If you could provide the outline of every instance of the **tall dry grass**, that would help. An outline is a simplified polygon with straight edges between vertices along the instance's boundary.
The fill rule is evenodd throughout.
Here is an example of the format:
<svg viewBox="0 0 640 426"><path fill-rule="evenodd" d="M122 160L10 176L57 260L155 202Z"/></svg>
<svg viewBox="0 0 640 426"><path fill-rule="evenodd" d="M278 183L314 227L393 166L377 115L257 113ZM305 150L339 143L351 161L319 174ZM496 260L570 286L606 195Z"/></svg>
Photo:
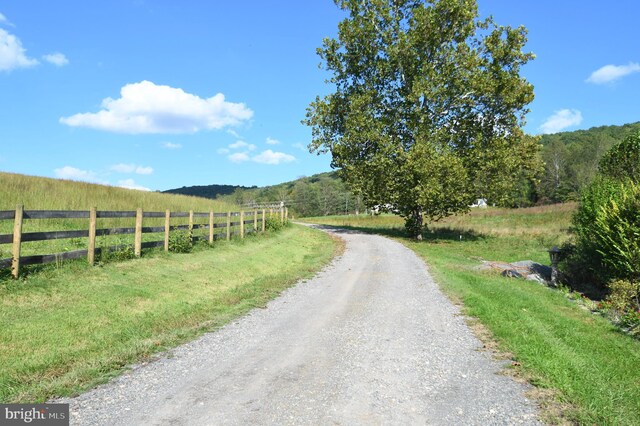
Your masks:
<svg viewBox="0 0 640 426"><path fill-rule="evenodd" d="M14 210L17 205L23 205L26 210L88 210L93 206L100 210L130 211L140 208L146 211L158 211L162 212L166 210L185 212L191 210L202 212L213 210L218 212L237 211L237 206L224 202L197 197L133 190L102 185L0 172L0 210ZM78 230L88 229L88 219L45 219L41 220L24 220L23 232ZM86 248L86 238L31 242L23 244L23 255L52 253ZM134 219L98 219L98 228L133 227ZM129 244L133 237L129 235L104 237L99 242L106 246L114 244ZM13 220L0 220L0 234L11 234L13 227ZM1 244L0 249L0 258L10 258L11 244ZM145 219L144 226L163 226L165 219ZM155 234L144 234L143 241L161 240L162 236ZM174 218L171 225L184 225L189 221L185 218ZM206 223L207 219L199 219L202 223Z"/></svg>

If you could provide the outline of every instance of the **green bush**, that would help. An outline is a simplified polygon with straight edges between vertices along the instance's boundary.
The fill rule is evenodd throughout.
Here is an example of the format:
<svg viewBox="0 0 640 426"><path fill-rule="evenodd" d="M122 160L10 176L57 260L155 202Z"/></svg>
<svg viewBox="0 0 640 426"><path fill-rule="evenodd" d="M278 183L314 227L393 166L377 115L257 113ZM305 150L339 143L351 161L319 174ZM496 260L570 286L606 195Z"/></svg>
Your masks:
<svg viewBox="0 0 640 426"><path fill-rule="evenodd" d="M281 230L284 226L284 225L281 221L280 214L278 213L277 215L273 215L273 216L268 215L266 216L265 229L269 231L277 231Z"/></svg>
<svg viewBox="0 0 640 426"><path fill-rule="evenodd" d="M620 143L614 146L604 155L600 161L598 170L600 174L618 180L624 180L629 179L636 183L640 183L640 132L628 136Z"/></svg>
<svg viewBox="0 0 640 426"><path fill-rule="evenodd" d="M573 229L575 237L575 246L570 257L566 261L564 267L566 276L571 277L573 281L582 282L586 281L605 291L610 280L620 277L607 265L610 261L610 257L607 251L608 244L604 244L599 236L603 235L604 229L613 224L609 222L614 218L605 219L608 215L607 209L612 202L617 205L624 197L625 192L629 190L629 186L605 177L597 177L594 182L583 191L579 207L573 217Z"/></svg>
<svg viewBox="0 0 640 426"><path fill-rule="evenodd" d="M615 278L636 281L640 278L640 185L629 182L620 184L621 191L619 197L611 199L601 207L593 225L593 238L598 246L597 251L602 257L603 262L609 274Z"/></svg>
<svg viewBox="0 0 640 426"><path fill-rule="evenodd" d="M606 299L609 307L623 314L637 312L640 308L640 282L632 282L625 280L615 280L609 283L610 293Z"/></svg>
<svg viewBox="0 0 640 426"><path fill-rule="evenodd" d="M127 260L135 258L134 246L122 240L118 239L114 246L115 248L111 250L109 248L106 244L103 244L101 248L99 260L102 263L115 262Z"/></svg>
<svg viewBox="0 0 640 426"><path fill-rule="evenodd" d="M187 231L175 231L170 234L169 239L169 249L171 252L182 253L188 253L192 251L193 247L193 242L190 233Z"/></svg>

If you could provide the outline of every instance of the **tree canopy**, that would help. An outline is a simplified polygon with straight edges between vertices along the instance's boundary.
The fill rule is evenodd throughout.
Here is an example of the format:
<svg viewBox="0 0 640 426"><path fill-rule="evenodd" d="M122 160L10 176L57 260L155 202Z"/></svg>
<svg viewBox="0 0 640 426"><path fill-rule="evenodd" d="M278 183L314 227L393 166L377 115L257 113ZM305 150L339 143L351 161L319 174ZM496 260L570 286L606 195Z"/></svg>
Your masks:
<svg viewBox="0 0 640 426"><path fill-rule="evenodd" d="M514 191L514 184L525 175L533 175L539 165L534 159L538 146L536 138L525 138L521 130L528 105L533 99L533 86L520 76L520 68L534 57L522 50L526 42L526 29L496 25L491 18L480 20L476 0L336 0L336 5L349 14L339 25L337 39L326 38L318 52L331 77L328 81L335 88L335 92L311 102L304 122L312 128L311 152L332 153L332 164L355 192L360 193L369 205L391 205L406 221L408 230L417 237L421 236L423 214L431 221L466 210L473 199L483 197L497 203Z"/></svg>

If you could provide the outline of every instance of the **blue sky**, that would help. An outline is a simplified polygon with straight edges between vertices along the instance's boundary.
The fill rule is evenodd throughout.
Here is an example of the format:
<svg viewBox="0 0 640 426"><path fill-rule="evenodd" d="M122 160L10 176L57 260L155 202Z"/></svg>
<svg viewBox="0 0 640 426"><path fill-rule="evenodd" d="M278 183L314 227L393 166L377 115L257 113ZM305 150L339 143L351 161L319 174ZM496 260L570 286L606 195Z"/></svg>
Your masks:
<svg viewBox="0 0 640 426"><path fill-rule="evenodd" d="M300 124L310 100L329 91L315 51L324 36L334 36L342 14L331 0L287 1L189 1L140 0L80 1L9 0L0 2L0 171L81 180L139 189L162 190L184 186L209 184L270 185L330 170L330 157L307 153L311 130ZM492 13L499 25L524 25L530 30L527 48L538 57L524 68L523 75L535 86L535 97L525 130L531 135L640 121L640 47L636 30L640 4L637 0L573 1L478 0L482 17Z"/></svg>

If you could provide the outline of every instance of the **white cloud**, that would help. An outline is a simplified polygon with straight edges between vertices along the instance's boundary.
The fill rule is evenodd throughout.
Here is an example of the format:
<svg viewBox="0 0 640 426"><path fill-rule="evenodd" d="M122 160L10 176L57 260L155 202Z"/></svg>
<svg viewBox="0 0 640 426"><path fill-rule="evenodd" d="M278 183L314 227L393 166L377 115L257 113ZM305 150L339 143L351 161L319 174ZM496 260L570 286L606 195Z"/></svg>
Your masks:
<svg viewBox="0 0 640 426"><path fill-rule="evenodd" d="M248 151L252 151L256 149L256 146L252 144L247 143L241 140L227 146L231 149L239 149L244 148L248 150Z"/></svg>
<svg viewBox="0 0 640 426"><path fill-rule="evenodd" d="M119 173L133 173L143 175L149 175L153 173L153 168L146 166L141 166L134 164L128 164L120 163L110 167L110 170Z"/></svg>
<svg viewBox="0 0 640 426"><path fill-rule="evenodd" d="M61 67L66 65L70 63L69 62L65 55L61 53L58 52L50 54L44 55L41 57L46 61L58 67Z"/></svg>
<svg viewBox="0 0 640 426"><path fill-rule="evenodd" d="M556 133L564 129L572 126L579 125L582 121L582 113L578 110L564 109L557 111L542 124L539 129L543 134Z"/></svg>
<svg viewBox="0 0 640 426"><path fill-rule="evenodd" d="M0 71L10 71L14 69L31 67L37 65L39 62L35 59L27 57L26 51L22 46L21 41L15 36L0 28Z"/></svg>
<svg viewBox="0 0 640 426"><path fill-rule="evenodd" d="M640 72L640 64L630 62L629 64L616 66L617 65L606 65L593 72L586 81L590 83L599 84L603 84L615 81L625 76L636 72Z"/></svg>
<svg viewBox="0 0 640 426"><path fill-rule="evenodd" d="M9 22L7 18L1 13L0 14L0 24L9 24Z"/></svg>
<svg viewBox="0 0 640 426"><path fill-rule="evenodd" d="M118 181L117 186L128 189L138 190L143 191L152 191L149 188L136 184L134 180L132 179L127 179Z"/></svg>
<svg viewBox="0 0 640 426"><path fill-rule="evenodd" d="M98 179L96 173L92 171L84 170L69 166L65 166L54 170L55 177L62 179L82 181L98 183L105 183Z"/></svg>
<svg viewBox="0 0 640 426"><path fill-rule="evenodd" d="M164 148L169 149L178 149L182 148L182 146L181 144L168 142L164 142L163 145Z"/></svg>
<svg viewBox="0 0 640 426"><path fill-rule="evenodd" d="M269 145L276 145L280 144L280 141L277 140L270 137L267 137L266 142Z"/></svg>
<svg viewBox="0 0 640 426"><path fill-rule="evenodd" d="M149 175L153 173L153 168L149 166L137 166L135 172L136 174L145 175Z"/></svg>
<svg viewBox="0 0 640 426"><path fill-rule="evenodd" d="M248 161L250 159L247 153L235 153L228 156L229 160L235 163L239 163Z"/></svg>
<svg viewBox="0 0 640 426"><path fill-rule="evenodd" d="M217 153L220 154L224 155L225 154L229 154L230 152L230 150L226 148L219 148L218 150L217 148Z"/></svg>
<svg viewBox="0 0 640 426"><path fill-rule="evenodd" d="M263 164L267 164L276 165L282 163L286 163L294 161L295 157L291 155L280 152L274 152L269 149L257 155L252 158L252 161Z"/></svg>
<svg viewBox="0 0 640 426"><path fill-rule="evenodd" d="M59 119L61 123L76 127L87 127L111 132L132 134L167 133L193 133L201 130L218 129L239 124L253 116L253 112L243 104L226 102L223 94L219 93L212 97L204 99L185 92L181 89L163 85L157 85L149 81L142 81L138 83L126 84L120 91L121 97L117 99L107 98L102 101L102 110L96 113L81 113Z"/></svg>
<svg viewBox="0 0 640 426"><path fill-rule="evenodd" d="M238 139L242 138L241 137L235 130L231 129L227 129L226 132L231 135Z"/></svg>
<svg viewBox="0 0 640 426"><path fill-rule="evenodd" d="M299 149L302 151L307 151L307 150L306 146L301 143L295 143L291 145L293 146L292 147Z"/></svg>

